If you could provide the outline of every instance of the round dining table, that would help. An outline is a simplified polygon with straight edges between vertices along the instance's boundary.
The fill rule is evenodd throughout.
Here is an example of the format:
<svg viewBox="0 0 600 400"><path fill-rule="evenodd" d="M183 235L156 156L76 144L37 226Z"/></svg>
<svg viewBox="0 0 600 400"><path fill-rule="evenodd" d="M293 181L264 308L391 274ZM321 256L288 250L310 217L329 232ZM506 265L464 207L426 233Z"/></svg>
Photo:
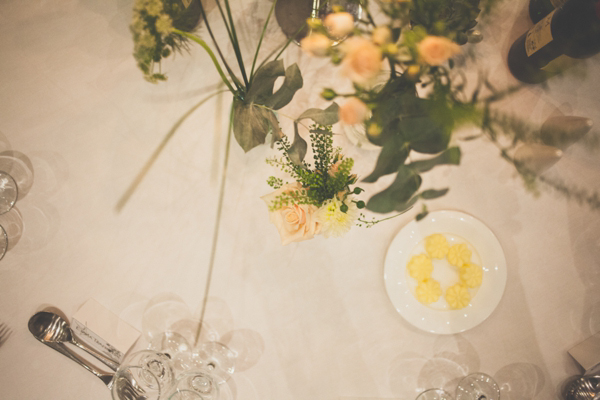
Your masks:
<svg viewBox="0 0 600 400"><path fill-rule="evenodd" d="M279 154L268 142L246 152L227 134L231 101L208 55L194 43L162 63L167 82L148 83L135 64L130 28L133 0L95 0L33 1L3 0L0 4L0 169L12 175L20 188L15 206L0 218L8 237L8 249L0 264L0 322L12 331L0 346L0 398L8 400L82 399L107 400L112 396L105 384L76 364L37 341L27 329L30 316L50 306L71 317L91 298L142 334L132 349L147 347L147 309L158 298L173 298L187 307L190 319L203 319L215 337L235 353L235 370L225 385L235 400L413 400L425 389L442 388L453 394L460 379L480 371L496 380L503 400L558 399L564 381L583 372L567 350L600 331L600 210L541 184L537 193L527 188L514 166L502 158L497 144L485 137L474 140L452 139L462 150L461 166L441 166L424 175L423 187L450 188L446 196L426 202L430 211L455 210L480 220L496 237L506 260L506 283L499 303L479 324L461 332L441 334L424 331L406 320L388 297L384 275L387 253L397 234L421 212L420 204L401 215L370 227L354 227L342 238L317 237L283 246L262 197L272 191L265 180L279 173L264 161ZM552 78L542 85L528 85L496 104L495 108L538 127L552 115L589 117L596 126L581 140L564 149L561 158L541 175L564 183L580 194L600 191L600 149L590 146L600 124L600 57L579 60L571 75ZM526 0L501 1L495 12L478 26L484 37L482 43L465 45L478 57L466 67L472 85L480 74L498 89L517 84L505 61L511 44L532 26ZM292 43L281 56L286 66L298 63L305 82L291 103L277 113L284 133L293 138L293 119L311 107L324 108L330 104L319 95L325 87L348 87L348 82L328 59L311 57ZM245 65L250 65L272 0L230 0ZM390 184L389 176L372 183L359 182L372 171L379 151L354 145L336 123L333 142L354 159L363 201ZM237 65L214 0L204 1L208 16L226 59ZM267 27L260 59L287 39L273 17ZM124 197L156 149L162 149L129 196ZM212 45L202 22L196 32Z"/></svg>

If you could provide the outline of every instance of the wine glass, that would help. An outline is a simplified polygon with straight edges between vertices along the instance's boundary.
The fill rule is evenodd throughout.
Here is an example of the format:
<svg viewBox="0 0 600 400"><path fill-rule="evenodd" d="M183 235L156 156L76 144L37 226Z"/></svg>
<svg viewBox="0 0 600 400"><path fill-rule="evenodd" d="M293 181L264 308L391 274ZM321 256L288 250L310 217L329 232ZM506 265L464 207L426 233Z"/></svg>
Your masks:
<svg viewBox="0 0 600 400"><path fill-rule="evenodd" d="M116 371L111 391L114 400L136 400L140 399L151 400L157 400L161 399L161 395L169 391L174 383L174 374L170 359L164 354L149 350L143 350L132 354L124 359L121 365Z"/></svg>
<svg viewBox="0 0 600 400"><path fill-rule="evenodd" d="M0 214L3 214L11 210L17 200L18 194L18 187L16 182L13 177L4 171L0 171Z"/></svg>
<svg viewBox="0 0 600 400"><path fill-rule="evenodd" d="M436 388L432 389L430 389L426 390L418 395L416 399L417 400L452 400L452 396L449 393L442 389Z"/></svg>
<svg viewBox="0 0 600 400"><path fill-rule="evenodd" d="M219 386L211 375L205 371L199 370L185 372L179 376L173 392L169 395L168 400L218 400L220 397L220 393Z"/></svg>
<svg viewBox="0 0 600 400"><path fill-rule="evenodd" d="M500 391L497 384L489 375L482 373L475 373L467 376L460 381L456 390L456 400L499 400L500 396Z"/></svg>

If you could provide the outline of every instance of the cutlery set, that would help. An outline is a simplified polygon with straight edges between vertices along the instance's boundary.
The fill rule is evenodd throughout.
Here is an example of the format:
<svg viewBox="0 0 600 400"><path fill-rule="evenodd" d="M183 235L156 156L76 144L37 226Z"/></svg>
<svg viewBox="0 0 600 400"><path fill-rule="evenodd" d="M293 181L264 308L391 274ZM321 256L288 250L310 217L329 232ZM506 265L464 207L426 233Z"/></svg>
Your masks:
<svg viewBox="0 0 600 400"><path fill-rule="evenodd" d="M67 321L57 314L43 311L37 313L30 318L28 325L29 330L36 339L74 361L99 378L110 389L113 384L114 373L119 366L119 361L110 359L76 338L70 326ZM65 344L70 343L83 350L97 359L110 368L113 372L107 373L99 370L91 363L79 355Z"/></svg>

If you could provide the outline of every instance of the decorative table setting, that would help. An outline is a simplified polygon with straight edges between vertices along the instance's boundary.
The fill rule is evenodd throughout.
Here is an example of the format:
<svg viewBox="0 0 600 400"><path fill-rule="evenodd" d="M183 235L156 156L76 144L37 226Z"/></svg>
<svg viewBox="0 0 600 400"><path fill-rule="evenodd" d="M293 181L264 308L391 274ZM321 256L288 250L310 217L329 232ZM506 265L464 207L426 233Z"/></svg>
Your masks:
<svg viewBox="0 0 600 400"><path fill-rule="evenodd" d="M379 1L163 0L73 1L55 3L6 1L0 4L0 269L0 383L3 399L424 400L594 399L600 392L600 135L600 58L600 3L596 0L383 0Z"/></svg>

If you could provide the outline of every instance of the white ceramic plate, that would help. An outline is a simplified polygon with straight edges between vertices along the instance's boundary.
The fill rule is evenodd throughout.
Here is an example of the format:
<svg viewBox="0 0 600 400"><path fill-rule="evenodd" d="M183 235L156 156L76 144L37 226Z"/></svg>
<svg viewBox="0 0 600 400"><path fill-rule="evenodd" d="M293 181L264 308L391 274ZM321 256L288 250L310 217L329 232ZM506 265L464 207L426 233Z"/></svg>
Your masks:
<svg viewBox="0 0 600 400"><path fill-rule="evenodd" d="M414 220L403 227L393 240L387 252L384 268L384 280L388 295L395 308L409 323L422 330L438 334L452 334L465 331L476 326L485 320L497 306L503 294L506 283L507 274L505 257L500 244L490 229L480 221L465 213L454 211L437 211L429 213L423 220L418 222ZM414 294L416 283L407 273L406 265L412 255L424 252L423 242L426 237L435 233L443 233L450 243L457 242L467 242L473 252L472 261L482 266L484 272L481 286L474 290L470 288L471 302L467 307L459 310L450 310L443 297L436 304L424 305L417 300ZM458 275L446 260L434 260L433 278L439 281L444 291L448 286L458 282Z"/></svg>

